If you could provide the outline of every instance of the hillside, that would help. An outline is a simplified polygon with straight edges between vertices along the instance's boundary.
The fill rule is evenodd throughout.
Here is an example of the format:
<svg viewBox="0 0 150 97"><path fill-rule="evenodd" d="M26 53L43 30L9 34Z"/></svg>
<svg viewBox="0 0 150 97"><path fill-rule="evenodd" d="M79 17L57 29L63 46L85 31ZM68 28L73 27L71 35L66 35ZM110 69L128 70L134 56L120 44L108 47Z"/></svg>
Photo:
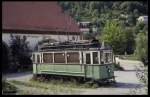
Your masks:
<svg viewBox="0 0 150 97"><path fill-rule="evenodd" d="M101 41L103 41L106 43L110 44L113 49L115 54L126 54L124 53L131 54L135 54L138 58L144 62L147 58L147 53L148 49L147 45L148 41L148 25L140 22L139 23L137 19L141 16L148 16L148 1L108 1L110 2L102 1L77 1L60 1L59 3L65 11L65 12L69 12L72 17L77 21L89 21L93 23L98 29L97 33L95 34L91 33L87 33L88 38L89 38L94 35L94 37L95 37Z"/></svg>
<svg viewBox="0 0 150 97"><path fill-rule="evenodd" d="M106 22L106 20L114 19L118 19L124 24L127 26L134 26L136 25L136 21L139 16L146 15L148 14L148 2L142 1L123 1L111 1L107 2L103 1L97 1L75 2L69 1L67 2L61 1L60 4L64 10L69 12L73 18L74 18L78 21L91 21L95 24L100 28L102 28Z"/></svg>

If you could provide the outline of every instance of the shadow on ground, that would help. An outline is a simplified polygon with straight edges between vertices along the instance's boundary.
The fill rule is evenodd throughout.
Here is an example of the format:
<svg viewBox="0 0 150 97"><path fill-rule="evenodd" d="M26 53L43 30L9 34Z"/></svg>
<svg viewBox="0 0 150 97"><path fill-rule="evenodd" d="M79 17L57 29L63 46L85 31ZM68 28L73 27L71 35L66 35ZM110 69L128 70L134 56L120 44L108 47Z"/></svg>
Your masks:
<svg viewBox="0 0 150 97"><path fill-rule="evenodd" d="M140 88L145 87L141 84L130 83L126 83L118 82L117 83L113 85L113 87L118 88Z"/></svg>

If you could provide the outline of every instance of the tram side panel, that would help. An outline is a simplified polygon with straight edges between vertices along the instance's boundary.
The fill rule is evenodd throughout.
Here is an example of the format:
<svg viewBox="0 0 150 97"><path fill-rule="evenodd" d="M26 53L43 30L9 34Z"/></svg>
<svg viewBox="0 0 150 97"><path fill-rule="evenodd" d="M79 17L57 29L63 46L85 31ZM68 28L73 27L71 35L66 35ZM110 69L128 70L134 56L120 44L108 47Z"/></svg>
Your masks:
<svg viewBox="0 0 150 97"><path fill-rule="evenodd" d="M110 79L114 77L114 74L113 69L114 71L113 66L114 68L113 64L109 64L107 65L86 65L86 77L89 78L96 80Z"/></svg>
<svg viewBox="0 0 150 97"><path fill-rule="evenodd" d="M34 53L33 57L32 55L32 60L37 63L34 63L33 66L33 74L54 74L63 75L76 76L80 76L95 79L97 80L110 78L114 76L113 68L113 64L107 64L109 65L102 64L104 65L100 64L95 64L97 65L91 64L64 64L66 63L62 64L46 63L43 62L43 54L41 53ZM41 61L38 61L39 60Z"/></svg>

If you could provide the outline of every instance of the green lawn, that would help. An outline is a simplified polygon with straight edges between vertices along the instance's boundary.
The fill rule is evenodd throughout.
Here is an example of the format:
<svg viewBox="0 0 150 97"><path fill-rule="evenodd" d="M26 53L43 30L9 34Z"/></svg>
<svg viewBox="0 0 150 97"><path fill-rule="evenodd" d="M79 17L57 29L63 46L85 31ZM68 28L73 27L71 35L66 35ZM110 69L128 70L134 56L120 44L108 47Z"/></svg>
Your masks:
<svg viewBox="0 0 150 97"><path fill-rule="evenodd" d="M25 82L13 80L14 81L11 81L9 82L13 84L18 88L17 95L38 95L43 94L41 95L45 95L49 94L47 95L63 94L75 94L77 92L79 92L74 90L73 89L73 88L66 85L66 87L63 83L62 85L60 84L55 83L54 85L54 83L50 83L49 81L49 83L34 81Z"/></svg>
<svg viewBox="0 0 150 97"><path fill-rule="evenodd" d="M17 95L41 95L39 94L46 95L55 95L70 94L68 95L75 94L80 94L78 93L82 92L82 90L90 88L96 88L96 85L95 84L91 86L90 85L86 83L84 84L80 84L74 81L71 81L65 82L61 80L56 80L46 81L34 80L32 79L28 82L27 82L12 80L8 82L10 83L17 87Z"/></svg>
<svg viewBox="0 0 150 97"><path fill-rule="evenodd" d="M14 94L17 92L17 88L12 84L5 80L2 80L2 93L3 95Z"/></svg>
<svg viewBox="0 0 150 97"><path fill-rule="evenodd" d="M137 58L138 57L133 54L129 55L120 55L118 56L122 59L129 60L140 60Z"/></svg>

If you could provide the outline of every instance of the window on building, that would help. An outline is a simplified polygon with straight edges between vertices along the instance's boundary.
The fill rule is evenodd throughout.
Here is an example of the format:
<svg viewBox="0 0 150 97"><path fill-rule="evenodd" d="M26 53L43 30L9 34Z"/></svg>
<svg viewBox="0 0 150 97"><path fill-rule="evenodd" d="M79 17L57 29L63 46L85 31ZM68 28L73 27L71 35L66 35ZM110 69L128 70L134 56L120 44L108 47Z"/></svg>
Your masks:
<svg viewBox="0 0 150 97"><path fill-rule="evenodd" d="M67 63L79 63L79 52L68 52L67 55Z"/></svg>
<svg viewBox="0 0 150 97"><path fill-rule="evenodd" d="M53 54L51 53L43 53L43 62L46 63L52 63L53 61Z"/></svg>
<svg viewBox="0 0 150 97"><path fill-rule="evenodd" d="M72 40L75 40L75 36L72 36Z"/></svg>
<svg viewBox="0 0 150 97"><path fill-rule="evenodd" d="M90 28L92 25L92 23L80 23L79 26L81 28Z"/></svg>
<svg viewBox="0 0 150 97"><path fill-rule="evenodd" d="M57 63L65 63L65 53L54 53L54 62Z"/></svg>

